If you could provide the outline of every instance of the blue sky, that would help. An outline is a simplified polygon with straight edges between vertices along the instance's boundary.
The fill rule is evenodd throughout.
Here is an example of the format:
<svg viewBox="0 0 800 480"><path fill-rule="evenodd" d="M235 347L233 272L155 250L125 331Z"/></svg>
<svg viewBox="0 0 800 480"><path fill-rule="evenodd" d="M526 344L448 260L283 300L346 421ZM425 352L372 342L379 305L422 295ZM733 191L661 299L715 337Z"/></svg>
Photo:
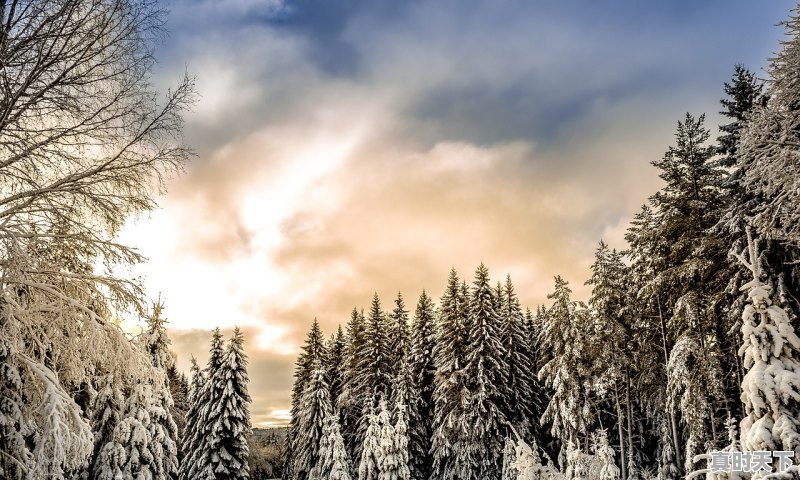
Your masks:
<svg viewBox="0 0 800 480"><path fill-rule="evenodd" d="M172 0L167 27L170 33L158 48L157 83L166 87L185 70L196 76L200 101L186 119L186 137L198 154L161 202L163 209L128 226L124 235L152 259L141 268L153 295L163 291L174 340L183 366L192 352L203 360L210 328L240 325L247 330L256 424L285 421L293 358L314 316L328 333L347 319L352 306L367 305L376 290L387 307L400 289L411 307L424 287L437 298L452 265L467 279L482 260L497 280L510 273L525 304L543 303L557 273L569 279L578 297L586 297L585 281L595 246L601 238L621 249L628 220L660 185L651 163L669 148L677 121L685 112L708 113L708 125L715 137L722 86L739 62L761 73L783 33L775 24L788 16L791 1L699 1L388 1Z"/></svg>

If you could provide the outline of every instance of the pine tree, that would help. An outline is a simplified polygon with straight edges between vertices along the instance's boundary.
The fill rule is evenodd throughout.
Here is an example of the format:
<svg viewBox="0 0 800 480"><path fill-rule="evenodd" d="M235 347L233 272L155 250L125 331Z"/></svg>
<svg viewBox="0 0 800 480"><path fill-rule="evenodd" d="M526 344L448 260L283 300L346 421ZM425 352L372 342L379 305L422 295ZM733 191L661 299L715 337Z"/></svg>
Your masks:
<svg viewBox="0 0 800 480"><path fill-rule="evenodd" d="M327 378L329 383L330 393L330 398L334 404L341 393L344 381L344 369L347 340L340 324L336 333L331 339L327 348Z"/></svg>
<svg viewBox="0 0 800 480"><path fill-rule="evenodd" d="M365 329L365 341L360 367L361 381L359 383L365 392L370 398L389 397L393 374L393 369L390 363L392 357L388 334L386 313L382 311L379 298L376 293L373 297Z"/></svg>
<svg viewBox="0 0 800 480"><path fill-rule="evenodd" d="M30 463L32 456L25 442L22 430L25 424L23 416L22 379L18 368L10 360L12 349L10 336L6 330L9 326L5 312L6 305L4 301L0 300L0 453L0 478L22 478L25 465Z"/></svg>
<svg viewBox="0 0 800 480"><path fill-rule="evenodd" d="M102 375L97 381L98 389L92 401L91 416L90 420L95 439L95 447L92 457L93 461L86 473L89 478L94 478L105 468L109 460L116 464L117 460L105 459L101 459L101 453L106 444L120 440L114 438L115 427L120 423L124 412L125 399L122 391L116 387L112 374ZM114 471L113 466L109 471ZM123 464L119 463L120 469Z"/></svg>
<svg viewBox="0 0 800 480"><path fill-rule="evenodd" d="M165 478L170 475L164 470L162 462L165 454L159 443L160 438L156 435L164 435L153 415L160 407L152 408L155 402L151 386L143 383L137 383L127 397L122 420L115 427L112 441L104 445L99 457L95 473L100 479L125 478Z"/></svg>
<svg viewBox="0 0 800 480"><path fill-rule="evenodd" d="M305 480L312 479L311 473L319 463L321 453L320 448L323 443L324 434L323 430L327 419L335 415L329 397L328 386L325 379L325 373L318 362L318 368L312 372L312 377L295 409L297 413L296 424L298 428L298 434L295 438L292 471L292 480Z"/></svg>
<svg viewBox="0 0 800 480"><path fill-rule="evenodd" d="M595 261L592 266L592 277L585 283L592 286L592 294L589 302L592 318L592 326L586 341L591 344L593 352L591 362L594 366L593 374L596 379L594 388L600 397L608 402L615 412L623 479L629 478L628 471L627 458L635 458L634 451L633 433L629 427L633 422L627 421L633 408L629 404L631 377L633 373L630 343L632 337L630 315L627 305L629 288L626 282L628 271L619 253L601 241L595 252ZM627 445L625 432L627 428Z"/></svg>
<svg viewBox="0 0 800 480"><path fill-rule="evenodd" d="M540 417L543 410L542 405L538 405L538 392L540 388L536 377L531 341L525 319L510 276L507 276L505 284L500 293L502 300L500 304L501 309L499 313L502 324L502 339L508 366L508 376L506 388L506 397L500 405L505 415L508 419L523 436L529 435L533 427L539 423L536 419Z"/></svg>
<svg viewBox="0 0 800 480"><path fill-rule="evenodd" d="M436 338L434 305L424 290L420 297L415 311L411 343L410 365L411 377L417 385L416 398L412 398L408 406L409 443L410 466L412 478L419 480L429 478L431 473L432 461L430 453L433 430L435 376L436 372L434 353Z"/></svg>
<svg viewBox="0 0 800 480"><path fill-rule="evenodd" d="M391 388L393 381L393 367L390 363L391 357L389 338L387 331L387 321L386 314L382 311L380 301L376 293L373 298L369 313L366 322L362 349L358 354L357 372L353 384L361 396L364 405L370 408L374 407L376 400L391 398ZM355 441L355 456L360 457L360 446L368 428L368 418L362 414L357 427Z"/></svg>
<svg viewBox="0 0 800 480"><path fill-rule="evenodd" d="M195 424L193 429L186 428L191 435L183 445L186 449L182 464L178 475L181 480L214 480L214 473L212 467L215 453L208 448L209 442L214 441L212 438L215 421L219 412L214 410L220 407L220 401L224 387L222 379L225 356L222 335L217 327L213 332L208 363L203 374L203 380L199 390L194 392L197 408Z"/></svg>
<svg viewBox="0 0 800 480"><path fill-rule="evenodd" d="M208 386L212 393L212 403L205 405L202 416L209 430L204 447L210 455L210 468L216 480L249 480L248 456L249 452L247 438L250 433L249 407L250 399L248 391L247 358L243 350L244 338L237 326L228 345L218 373L209 377Z"/></svg>
<svg viewBox="0 0 800 480"><path fill-rule="evenodd" d="M748 237L748 259L742 254L738 258L752 273L753 279L740 288L747 292L750 302L744 310L742 330L743 344L740 350L747 373L742 382L742 399L745 404L746 417L741 421L741 447L748 451L780 450L800 452L800 419L797 414L800 409L800 339L795 333L784 310L772 304L770 297L770 287L761 281L757 243Z"/></svg>
<svg viewBox="0 0 800 480"><path fill-rule="evenodd" d="M468 291L465 284L461 283L455 270L451 269L447 285L440 302L438 329L434 354L436 369L434 397L434 416L431 449L433 459L432 472L433 478L447 480L460 478L461 465L470 464L471 449L467 432L456 427L457 421L463 414L466 407L462 401L467 393L466 381L463 371L466 360L466 339L468 339L469 325Z"/></svg>
<svg viewBox="0 0 800 480"><path fill-rule="evenodd" d="M312 378L315 369L323 364L328 354L325 347L325 340L318 322L315 317L296 365L291 400L291 418L288 433L284 473L284 480L294 480L293 468L295 464L294 457L298 439L301 434L298 422L299 416L298 408L301 408L301 403L306 389Z"/></svg>
<svg viewBox="0 0 800 480"><path fill-rule="evenodd" d="M407 356L410 351L410 331L408 311L405 308L405 303L401 293L399 291L395 302L395 306L390 316L389 340L390 346L391 365L399 365L399 361Z"/></svg>
<svg viewBox="0 0 800 480"><path fill-rule="evenodd" d="M725 156L719 162L724 167L731 167L741 164L737 155L741 138L741 131L753 107L764 106L766 98L762 94L763 86L756 78L754 73L741 64L736 64L731 82L724 82L724 91L728 98L722 99L721 102L723 109L720 114L730 119L730 123L720 126L719 130L724 133L717 138L720 153ZM741 175L734 175L735 178L741 178Z"/></svg>
<svg viewBox="0 0 800 480"><path fill-rule="evenodd" d="M391 422L390 414L385 401L381 401L379 407L378 420L378 424L380 428L378 440L378 480L400 480L402 473L408 474L407 465L401 463L401 459L400 452L397 451L397 441L395 429ZM406 469L401 471L401 466Z"/></svg>
<svg viewBox="0 0 800 480"><path fill-rule="evenodd" d="M380 474L379 465L381 461L382 454L381 435L382 427L379 421L379 416L372 412L366 414L368 427L365 434L363 444L360 450L361 452L360 461L358 469L358 480L378 480Z"/></svg>
<svg viewBox="0 0 800 480"><path fill-rule="evenodd" d="M584 353L581 348L586 331L588 320L587 311L582 304L571 299L571 290L565 280L556 275L554 292L547 296L554 301L552 305L547 311L546 320L542 333L542 347L550 352L551 359L543 366L539 373L539 378L545 381L546 385L553 389L553 395L544 412L542 421L551 423L551 433L562 441L564 447L578 442L580 433L586 435L591 413L588 394L584 386L587 375Z"/></svg>
<svg viewBox="0 0 800 480"><path fill-rule="evenodd" d="M620 480L620 471L615 462L615 454L608 441L606 430L600 430L594 433L594 446L595 454L600 465L598 480Z"/></svg>
<svg viewBox="0 0 800 480"><path fill-rule="evenodd" d="M334 411L333 414L327 417L324 422L323 435L319 455L316 478L323 480L351 480L350 472L351 470L351 464L344 445L344 441L339 428L338 414Z"/></svg>
<svg viewBox="0 0 800 480"><path fill-rule="evenodd" d="M409 441L406 408L404 404L398 404L396 407L397 412L396 417L397 418L394 427L394 435L393 448L397 458L397 466L395 470L386 474L382 473L383 478L387 480L412 480L410 465L409 452Z"/></svg>
<svg viewBox="0 0 800 480"><path fill-rule="evenodd" d="M166 331L166 319L162 318L163 304L159 301L153 305L152 313L147 320L147 330L143 333L142 345L149 356L155 371L156 378L153 383L152 397L154 404L150 407L151 423L151 431L156 467L154 471L157 476L174 476L178 470L178 428L172 416L174 405L167 374L167 370L174 365L174 358L169 349L171 342Z"/></svg>
<svg viewBox="0 0 800 480"><path fill-rule="evenodd" d="M518 471L514 464L516 461L516 453L514 443L510 438L506 438L503 456L503 467L501 480L517 480Z"/></svg>
<svg viewBox="0 0 800 480"><path fill-rule="evenodd" d="M752 222L759 236L765 238L774 238L797 245L800 241L800 192L796 170L796 151L800 142L800 82L796 73L800 67L800 20L799 11L796 7L783 25L787 39L782 42L782 48L770 61L767 70L769 74L766 92L768 99L765 105L754 108L750 113L745 127L742 131L738 154L748 168L742 180L748 192L760 200Z"/></svg>
<svg viewBox="0 0 800 480"><path fill-rule="evenodd" d="M203 374L198 365L196 360L192 355L191 360L191 367L192 379L188 395L189 403L189 408L186 415L187 421L180 440L181 462L178 472L178 476L179 480L189 480L188 476L191 465L188 460L199 447L199 442L202 437L199 431L202 426L200 419L200 411L202 408L202 393L203 385L205 380Z"/></svg>
<svg viewBox="0 0 800 480"><path fill-rule="evenodd" d="M467 407L459 421L459 427L470 435L475 455L464 479L486 480L499 477L502 467L502 458L507 420L503 412L504 404L503 393L507 392L507 373L509 369L506 360L506 352L501 342L501 320L494 307L500 305L490 284L488 269L482 264L476 270L470 301L468 343L466 361L464 372L468 392Z"/></svg>
<svg viewBox="0 0 800 480"><path fill-rule="evenodd" d="M348 341L345 351L343 382L341 392L335 400L342 419L342 433L348 453L354 458L359 458L354 455L359 449L357 432L365 402L365 393L358 382L364 377L360 374L361 353L365 350L365 320L363 314L354 308L347 326L347 337Z"/></svg>

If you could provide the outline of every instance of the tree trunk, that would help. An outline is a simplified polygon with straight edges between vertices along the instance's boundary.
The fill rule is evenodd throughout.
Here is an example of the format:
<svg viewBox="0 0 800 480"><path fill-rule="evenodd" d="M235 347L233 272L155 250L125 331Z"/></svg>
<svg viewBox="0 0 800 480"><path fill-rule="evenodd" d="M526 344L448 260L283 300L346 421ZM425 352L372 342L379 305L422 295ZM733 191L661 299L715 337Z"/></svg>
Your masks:
<svg viewBox="0 0 800 480"><path fill-rule="evenodd" d="M632 407L630 397L630 377L626 374L626 392L625 392L627 408L627 425L628 447L628 453L629 457L633 458L633 454L634 450L633 445L633 437L632 433L633 429L632 424Z"/></svg>
<svg viewBox="0 0 800 480"><path fill-rule="evenodd" d="M676 465L680 472L682 469L683 463L681 459L681 453L680 442L678 434L678 429L676 416L674 411L669 411L673 444L675 451ZM663 347L665 371L668 364L669 352L668 352L666 336L666 327L659 299L657 301L662 333L662 347Z"/></svg>
<svg viewBox="0 0 800 480"><path fill-rule="evenodd" d="M615 392L614 390L617 415L617 423L619 439L619 445L621 462L622 480L627 480L627 459L624 442L623 421L623 415L620 403L618 390L615 384Z"/></svg>

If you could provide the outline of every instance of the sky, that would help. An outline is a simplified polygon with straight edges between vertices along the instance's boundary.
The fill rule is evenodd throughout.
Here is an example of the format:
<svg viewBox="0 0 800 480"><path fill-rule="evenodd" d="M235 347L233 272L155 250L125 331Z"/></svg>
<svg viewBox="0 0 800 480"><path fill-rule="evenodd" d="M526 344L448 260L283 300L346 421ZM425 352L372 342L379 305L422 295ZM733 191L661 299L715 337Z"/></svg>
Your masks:
<svg viewBox="0 0 800 480"><path fill-rule="evenodd" d="M129 221L121 236L150 259L133 272L144 277L148 295L162 297L180 367L186 371L191 354L205 363L211 329L218 325L227 335L236 324L245 331L254 426L286 424L294 361L314 317L328 335L347 320L353 307L367 307L376 292L387 310L400 291L411 311L423 289L438 299L451 267L469 281L477 265L484 261L496 281L510 274L524 305L544 303L557 273L567 278L578 298L589 297L584 283L599 240L624 249L624 232L634 213L661 184L651 161L659 159L671 144L678 120L687 112L707 115L707 125L716 136L723 82L729 80L735 63L743 63L763 77L767 59L777 50L791 2L734 0L649 2L618 0L599 2L563 0L424 1L368 0L174 0L167 2L169 33L158 46L154 84L165 90L186 71L195 77L200 100L186 117L185 138L197 153L182 175L172 180L156 211Z"/></svg>

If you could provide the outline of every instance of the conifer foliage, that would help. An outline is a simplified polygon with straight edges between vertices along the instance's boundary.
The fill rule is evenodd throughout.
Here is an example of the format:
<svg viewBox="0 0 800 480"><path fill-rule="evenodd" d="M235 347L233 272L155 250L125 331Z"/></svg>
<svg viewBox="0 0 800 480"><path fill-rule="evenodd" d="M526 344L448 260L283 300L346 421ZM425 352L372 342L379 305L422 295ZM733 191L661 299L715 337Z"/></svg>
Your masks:
<svg viewBox="0 0 800 480"><path fill-rule="evenodd" d="M248 460L249 447L247 441L250 431L249 409L250 401L248 390L247 358L243 350L244 338L240 330L236 328L226 348L219 328L213 331L208 365L202 373L195 367L193 373L190 407L187 424L183 437L183 459L178 475L179 479L224 480L246 480L250 479Z"/></svg>

